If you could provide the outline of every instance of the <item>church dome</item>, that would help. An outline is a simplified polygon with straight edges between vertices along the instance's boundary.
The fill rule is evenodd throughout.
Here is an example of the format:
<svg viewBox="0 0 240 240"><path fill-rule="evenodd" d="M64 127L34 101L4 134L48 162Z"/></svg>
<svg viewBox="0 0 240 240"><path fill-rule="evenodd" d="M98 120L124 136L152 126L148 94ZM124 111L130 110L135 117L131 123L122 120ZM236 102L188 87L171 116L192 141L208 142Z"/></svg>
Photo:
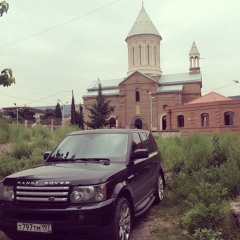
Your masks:
<svg viewBox="0 0 240 240"><path fill-rule="evenodd" d="M151 20L144 8L143 6L136 20L129 33L127 37L128 38L132 36L143 34L151 34L156 35L161 37L158 31Z"/></svg>

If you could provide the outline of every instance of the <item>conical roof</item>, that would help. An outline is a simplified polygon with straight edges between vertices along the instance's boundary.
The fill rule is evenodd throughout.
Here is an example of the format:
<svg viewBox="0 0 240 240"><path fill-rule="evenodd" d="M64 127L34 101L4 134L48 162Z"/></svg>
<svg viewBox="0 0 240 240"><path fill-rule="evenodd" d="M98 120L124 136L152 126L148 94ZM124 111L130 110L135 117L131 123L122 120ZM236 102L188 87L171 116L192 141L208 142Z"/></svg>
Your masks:
<svg viewBox="0 0 240 240"><path fill-rule="evenodd" d="M191 49L189 53L189 55L197 55L195 54L199 55L200 54L194 41L191 48Z"/></svg>
<svg viewBox="0 0 240 240"><path fill-rule="evenodd" d="M144 8L143 6L137 18L128 35L127 38L135 35L144 34L152 34L157 35L161 37L158 31L152 22L150 18Z"/></svg>

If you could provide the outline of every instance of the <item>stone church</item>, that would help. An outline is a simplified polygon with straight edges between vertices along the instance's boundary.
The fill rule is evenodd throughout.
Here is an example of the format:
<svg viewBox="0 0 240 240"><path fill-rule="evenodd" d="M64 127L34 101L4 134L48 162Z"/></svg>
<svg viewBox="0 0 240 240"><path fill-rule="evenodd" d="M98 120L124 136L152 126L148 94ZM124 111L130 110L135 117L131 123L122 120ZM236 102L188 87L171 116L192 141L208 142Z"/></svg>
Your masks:
<svg viewBox="0 0 240 240"><path fill-rule="evenodd" d="M185 73L163 75L161 69L160 58L161 42L162 38L158 31L151 20L143 6L138 16L125 40L127 44L128 52L128 71L126 76L120 79L96 81L91 84L83 98L84 106L88 106L95 102L95 98L98 92L98 84L101 83L103 93L111 102L110 104L116 107L110 118L110 127L129 128L138 128L147 129L153 131L167 130L166 106L182 105L201 96L202 80L199 63L200 55L195 43L193 43L189 53L189 70ZM87 109L84 114L85 121L89 121L88 116L89 114Z"/></svg>

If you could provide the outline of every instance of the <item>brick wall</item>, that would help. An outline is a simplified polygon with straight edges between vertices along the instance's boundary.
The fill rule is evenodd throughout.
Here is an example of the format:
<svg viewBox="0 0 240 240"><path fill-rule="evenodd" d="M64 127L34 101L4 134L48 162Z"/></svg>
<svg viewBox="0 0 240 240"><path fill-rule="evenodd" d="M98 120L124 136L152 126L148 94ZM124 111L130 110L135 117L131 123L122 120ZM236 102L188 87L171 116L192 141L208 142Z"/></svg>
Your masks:
<svg viewBox="0 0 240 240"><path fill-rule="evenodd" d="M159 86L159 82L153 80L138 72L135 72L119 85L119 96L106 96L111 102L111 106L116 106L114 112L112 116L118 117L119 128L120 127L124 128L129 127L135 127L134 123L137 118L141 119L144 124L143 128L150 129L151 125L151 105L149 91L151 92L152 99L152 126L154 129L161 130L162 122L161 124L161 119L166 113L164 106L170 106L181 105L181 104L195 99L201 95L201 85L199 82L184 85L183 92L174 92L156 93L157 89ZM84 98L84 105L88 106L96 101L94 97ZM140 101L136 101L136 89L140 90L139 91ZM85 121L89 121L88 115L90 114L86 110L84 114Z"/></svg>
<svg viewBox="0 0 240 240"><path fill-rule="evenodd" d="M219 132L220 133L228 130L233 131L240 131L240 100L231 100L227 101L220 101L208 103L196 104L192 104L176 106L171 106L167 107L167 130L181 130L183 135L186 135L192 132L196 131L207 134L211 134L215 132ZM234 112L234 125L225 125L224 114L226 112ZM202 126L202 119L201 114L206 113L209 115L209 126ZM184 127L178 127L178 123L177 116L182 114L184 117Z"/></svg>

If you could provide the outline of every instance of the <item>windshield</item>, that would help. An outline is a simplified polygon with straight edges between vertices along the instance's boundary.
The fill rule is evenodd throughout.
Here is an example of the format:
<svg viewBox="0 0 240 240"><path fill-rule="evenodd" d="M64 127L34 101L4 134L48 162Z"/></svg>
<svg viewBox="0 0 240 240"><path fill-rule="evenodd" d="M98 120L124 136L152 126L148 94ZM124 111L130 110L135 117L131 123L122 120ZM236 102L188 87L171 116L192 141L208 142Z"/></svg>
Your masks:
<svg viewBox="0 0 240 240"><path fill-rule="evenodd" d="M102 159L106 159L118 158L126 154L127 150L127 146L128 136L127 134L112 133L110 134L99 134L71 135L66 137L56 148L51 155L51 159L60 160L86 160L92 158ZM125 157L121 160L125 162Z"/></svg>

